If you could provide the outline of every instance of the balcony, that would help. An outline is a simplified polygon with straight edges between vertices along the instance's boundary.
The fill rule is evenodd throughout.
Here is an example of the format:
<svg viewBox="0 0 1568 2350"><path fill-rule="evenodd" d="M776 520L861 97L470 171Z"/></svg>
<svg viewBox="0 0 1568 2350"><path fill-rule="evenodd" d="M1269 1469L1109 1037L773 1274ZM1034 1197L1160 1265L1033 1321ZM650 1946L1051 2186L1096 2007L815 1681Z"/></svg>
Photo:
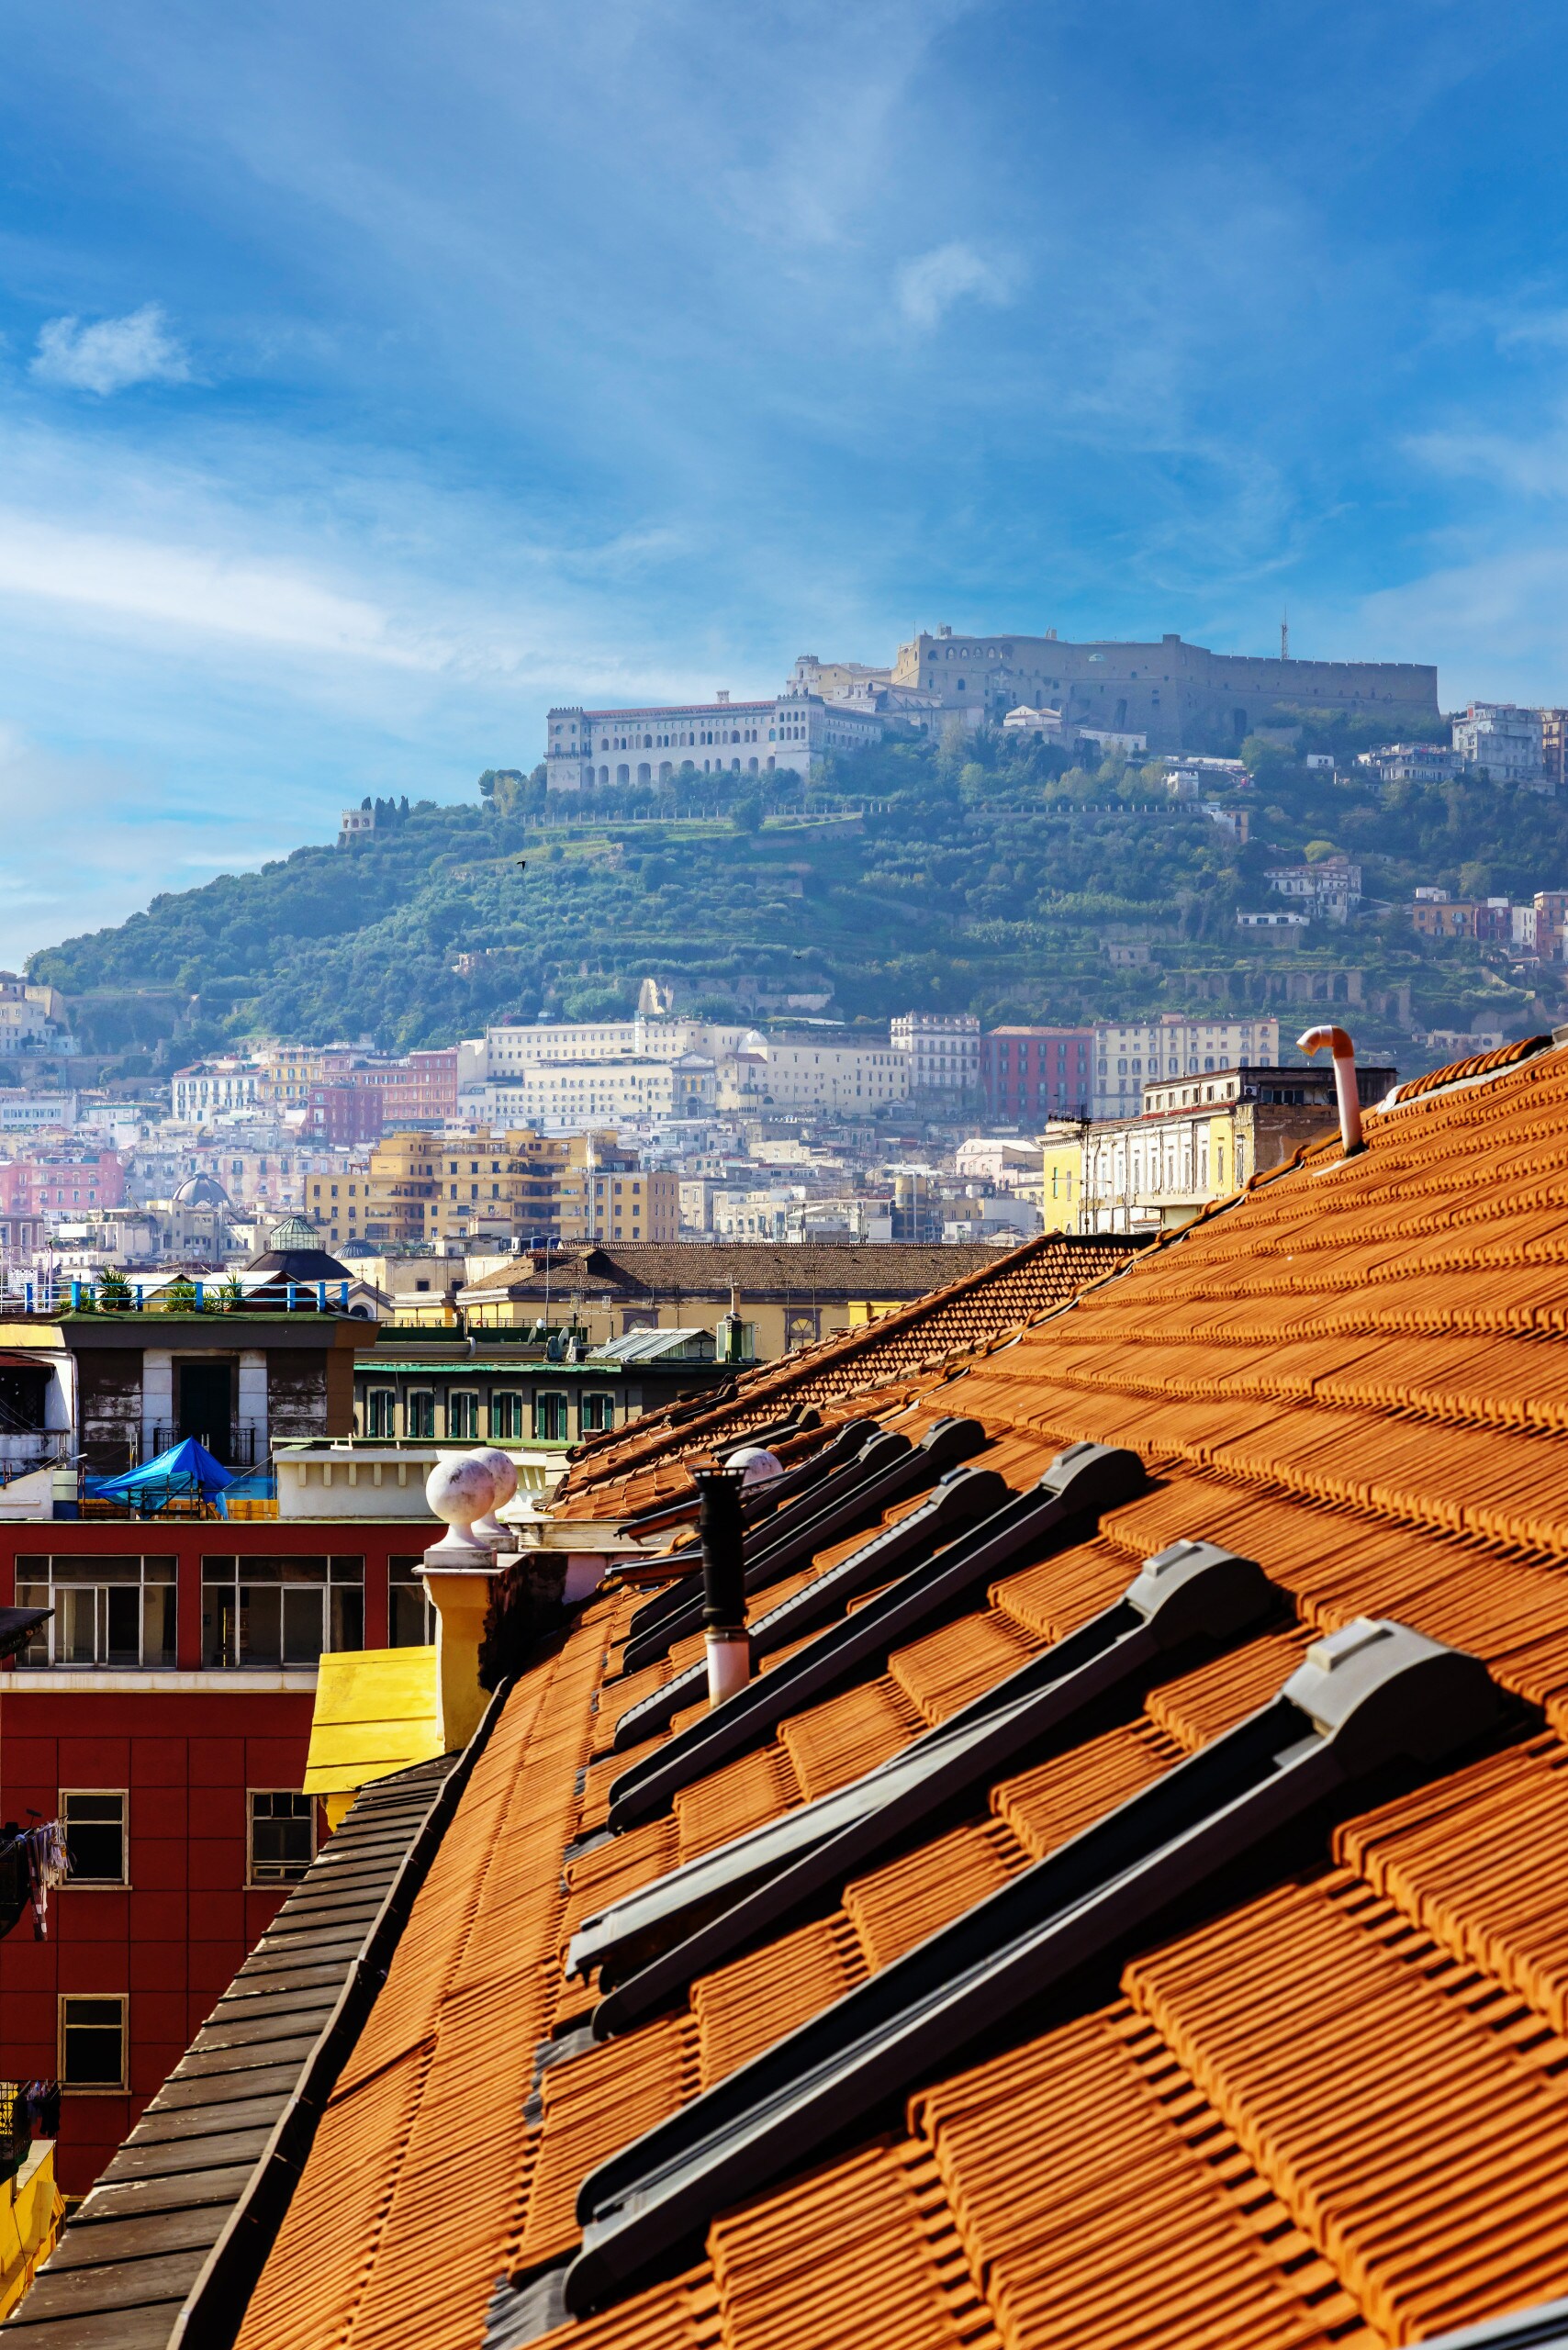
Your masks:
<svg viewBox="0 0 1568 2350"><path fill-rule="evenodd" d="M193 1435L224 1468L241 1470L263 1466L270 1460L266 1426L251 1421L238 1421L215 1427L210 1431L171 1423L152 1425L151 1446L144 1446L144 1457L151 1460L186 1438Z"/></svg>

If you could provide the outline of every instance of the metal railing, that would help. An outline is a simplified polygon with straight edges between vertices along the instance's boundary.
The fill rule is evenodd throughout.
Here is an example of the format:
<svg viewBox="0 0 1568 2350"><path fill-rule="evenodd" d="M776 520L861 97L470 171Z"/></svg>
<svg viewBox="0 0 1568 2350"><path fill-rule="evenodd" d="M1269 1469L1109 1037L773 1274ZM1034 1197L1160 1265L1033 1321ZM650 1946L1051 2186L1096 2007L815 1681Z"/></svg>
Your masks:
<svg viewBox="0 0 1568 2350"><path fill-rule="evenodd" d="M145 1459L153 1460L186 1437L192 1435L226 1468L252 1468L263 1464L269 1459L266 1427L253 1422L226 1423L208 1430L162 1423L152 1425L150 1444L143 1443Z"/></svg>

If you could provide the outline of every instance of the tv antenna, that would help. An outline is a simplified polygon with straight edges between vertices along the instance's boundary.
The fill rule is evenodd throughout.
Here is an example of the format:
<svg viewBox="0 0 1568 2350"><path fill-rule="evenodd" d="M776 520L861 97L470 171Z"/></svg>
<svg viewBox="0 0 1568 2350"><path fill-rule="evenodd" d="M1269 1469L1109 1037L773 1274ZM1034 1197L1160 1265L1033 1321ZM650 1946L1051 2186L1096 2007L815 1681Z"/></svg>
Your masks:
<svg viewBox="0 0 1568 2350"><path fill-rule="evenodd" d="M1289 637L1288 612L1282 612L1280 631L1281 643L1280 656L1282 663L1289 660Z"/></svg>

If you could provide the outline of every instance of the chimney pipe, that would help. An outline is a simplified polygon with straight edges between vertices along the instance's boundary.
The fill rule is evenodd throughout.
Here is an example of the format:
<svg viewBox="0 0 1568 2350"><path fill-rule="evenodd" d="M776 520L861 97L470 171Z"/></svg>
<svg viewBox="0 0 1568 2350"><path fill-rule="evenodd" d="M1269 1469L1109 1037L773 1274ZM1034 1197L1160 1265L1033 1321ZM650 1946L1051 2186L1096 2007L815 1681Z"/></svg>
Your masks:
<svg viewBox="0 0 1568 2350"><path fill-rule="evenodd" d="M699 1525L704 1590L703 1613L710 1703L716 1707L749 1682L751 1664L750 1640L745 1617L744 1528L740 1506L745 1470L726 1467L695 1472L700 1497Z"/></svg>
<svg viewBox="0 0 1568 2350"><path fill-rule="evenodd" d="M1297 1039L1297 1048L1310 1057L1327 1046L1332 1052L1343 1153L1346 1158L1356 1155L1366 1148L1362 1134L1361 1110L1352 1039L1345 1029L1334 1024L1309 1029Z"/></svg>

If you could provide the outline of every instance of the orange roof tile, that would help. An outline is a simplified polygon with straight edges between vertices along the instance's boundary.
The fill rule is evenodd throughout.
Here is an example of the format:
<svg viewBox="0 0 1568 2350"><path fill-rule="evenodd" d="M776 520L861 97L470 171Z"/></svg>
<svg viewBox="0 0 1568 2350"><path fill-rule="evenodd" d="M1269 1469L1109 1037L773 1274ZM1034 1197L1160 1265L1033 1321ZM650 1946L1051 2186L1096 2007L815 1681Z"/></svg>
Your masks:
<svg viewBox="0 0 1568 2350"><path fill-rule="evenodd" d="M827 2341L1148 2350L1376 2350L1564 2292L1568 2264L1561 2179L1568 2151L1568 1499L1556 1453L1568 1381L1568 1308L1551 1276L1568 1259L1568 1052L1540 1050L1367 1116L1368 1151L1348 1163L1330 1142L1001 1348L946 1369L923 1405L980 1417L1016 1486L1082 1438L1136 1447L1148 1488L1044 1559L1022 1561L678 1796L666 1816L578 1852L632 1756L605 1751L628 1695L610 1676L639 1597L607 1587L510 1694L331 2100L239 2331L240 2350L549 2342L560 2350L787 2350ZM1271 1699L1317 1631L1384 1613L1480 1656L1517 1705L1484 1753L1348 1804L1332 1835L1260 1852L1250 1891L1224 1886L1101 1973L1042 1997L995 2046L916 2082L899 2110L845 2119L845 2142L710 2215L701 2244L667 2246L672 2273L563 2328L549 2274L578 2242L577 2191L588 2168L766 2051L1129 1799ZM591 2047L561 1958L573 1927L613 1898L865 1772L1116 1600L1146 1554L1200 1535L1260 1561L1282 1595L1280 1618L1212 1653L1153 1670L823 1898L697 1978L650 2020Z"/></svg>

